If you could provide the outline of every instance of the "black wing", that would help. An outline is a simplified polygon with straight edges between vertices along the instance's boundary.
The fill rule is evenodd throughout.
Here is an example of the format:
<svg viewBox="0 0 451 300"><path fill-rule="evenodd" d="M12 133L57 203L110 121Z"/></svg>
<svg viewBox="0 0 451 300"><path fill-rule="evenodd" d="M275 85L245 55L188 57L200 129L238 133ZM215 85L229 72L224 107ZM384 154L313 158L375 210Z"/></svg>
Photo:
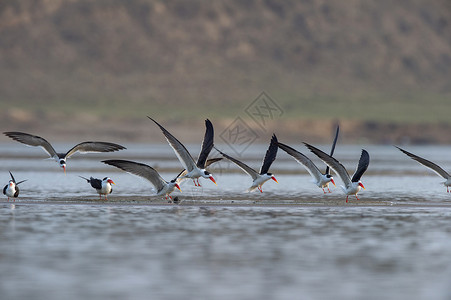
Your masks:
<svg viewBox="0 0 451 300"><path fill-rule="evenodd" d="M90 180L89 181L92 187L96 189L101 189L102 187L102 180L96 178L90 177Z"/></svg>
<svg viewBox="0 0 451 300"><path fill-rule="evenodd" d="M176 155L183 167L189 171L191 171L195 168L196 164L194 160L184 145L170 133L162 126L157 122L153 119L148 116L149 119L151 120L160 128L169 144L173 149Z"/></svg>
<svg viewBox="0 0 451 300"><path fill-rule="evenodd" d="M43 148L45 152L49 154L51 158L52 157L58 157L57 153L50 143L46 140L44 138L26 133L20 132L4 132L4 134L14 140L27 145L32 146L38 146Z"/></svg>
<svg viewBox="0 0 451 300"><path fill-rule="evenodd" d="M397 148L405 154L414 160L434 171L435 173L444 178L447 179L451 176L450 175L438 165L430 161L413 154L396 146L395 147Z"/></svg>
<svg viewBox="0 0 451 300"><path fill-rule="evenodd" d="M330 154L330 156L333 156L336 144L338 139L339 131L339 125L337 125L336 133L335 136L332 146ZM327 165L325 174L330 174L330 167L328 166Z"/></svg>
<svg viewBox="0 0 451 300"><path fill-rule="evenodd" d="M362 149L362 153L359 161L358 166L351 180L351 182L358 182L364 173L367 169L369 165L370 159L368 152L366 150Z"/></svg>
<svg viewBox="0 0 451 300"><path fill-rule="evenodd" d="M11 178L14 183L16 183L15 179L12 173L10 172L12 171L9 171Z"/></svg>
<svg viewBox="0 0 451 300"><path fill-rule="evenodd" d="M90 142L83 142L76 145L63 156L68 158L72 155L77 152L83 153L96 152L112 152L121 150L126 149L125 147L121 145L108 142L96 142L98 141L93 142L89 141Z"/></svg>
<svg viewBox="0 0 451 300"><path fill-rule="evenodd" d="M8 185L5 185L3 189L3 194L6 195L6 192Z"/></svg>
<svg viewBox="0 0 451 300"><path fill-rule="evenodd" d="M197 164L196 164L198 168L203 169L206 167L205 165L207 158L213 147L214 141L213 143L214 137L214 131L213 126L210 120L206 119L208 120L205 120L206 129L202 145L201 151L198 158Z"/></svg>
<svg viewBox="0 0 451 300"><path fill-rule="evenodd" d="M278 149L278 141L275 135L276 134L273 134L269 147L264 158L263 163L260 170L260 175L268 173L270 167L276 157Z"/></svg>

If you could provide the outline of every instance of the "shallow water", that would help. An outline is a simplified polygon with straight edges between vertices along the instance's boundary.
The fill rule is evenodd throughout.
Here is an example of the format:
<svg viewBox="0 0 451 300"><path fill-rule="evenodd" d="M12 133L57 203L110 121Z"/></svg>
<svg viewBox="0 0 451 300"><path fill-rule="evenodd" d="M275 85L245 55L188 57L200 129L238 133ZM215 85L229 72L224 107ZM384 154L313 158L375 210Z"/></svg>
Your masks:
<svg viewBox="0 0 451 300"><path fill-rule="evenodd" d="M189 180L182 185L182 193L173 193L183 201L178 206L151 196L150 184L144 180L100 163L101 159L124 158L159 166L164 178L170 179L179 167L163 144L148 151L149 145L133 145L123 154L75 156L69 160L66 176L53 161L42 160L41 150L8 143L0 148L0 179L6 184L9 179L8 169L13 172L17 180L27 179L16 202L7 202L5 197L0 205L0 290L3 299L319 299L449 299L451 274L451 196L439 182L443 180L390 146L372 146L367 148L373 160L362 181L367 189L359 193L360 201L353 199L347 204L339 188L331 187L332 194L325 194L311 183L308 174L282 152L272 167L280 184L268 181L263 187L264 193L242 193L250 184L250 179L225 162L212 169L219 186L203 179L201 188L195 188ZM108 202L100 201L94 190L77 175L99 177L110 176L117 183ZM410 151L430 158L444 167L451 166L448 147L409 147ZM353 173L361 148L344 146L335 154ZM258 168L265 146L250 149L243 160Z"/></svg>

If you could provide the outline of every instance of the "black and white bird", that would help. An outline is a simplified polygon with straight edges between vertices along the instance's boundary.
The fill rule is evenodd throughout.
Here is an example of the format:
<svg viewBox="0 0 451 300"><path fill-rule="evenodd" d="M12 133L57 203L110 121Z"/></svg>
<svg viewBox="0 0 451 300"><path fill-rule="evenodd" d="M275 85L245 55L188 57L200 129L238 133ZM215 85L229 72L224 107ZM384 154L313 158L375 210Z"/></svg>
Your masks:
<svg viewBox="0 0 451 300"><path fill-rule="evenodd" d="M201 186L199 182L199 178L202 177L210 180L216 184L215 180L211 173L205 170L207 159L213 147L214 133L212 122L208 120L209 119L205 120L206 130L202 144L201 150L198 159L196 163L184 145L163 127L157 122L153 118L147 117L151 120L161 129L169 144L173 149L177 157L182 165L188 172L180 178L191 178L196 186Z"/></svg>
<svg viewBox="0 0 451 300"><path fill-rule="evenodd" d="M163 179L155 169L145 164L131 161L123 160L104 160L103 163L119 168L125 171L144 178L148 180L155 188L156 196L164 196L166 200L168 198L173 199L170 195L176 188L181 192L180 186L178 185L177 180L179 175L170 181L169 182Z"/></svg>
<svg viewBox="0 0 451 300"><path fill-rule="evenodd" d="M7 196L8 198L8 202L10 197L17 198L19 195L19 189L18 185L28 180L24 180L17 182L16 182L14 177L10 170L9 172L11 177L11 179L7 185L3 188L3 194Z"/></svg>
<svg viewBox="0 0 451 300"><path fill-rule="evenodd" d="M360 180L362 176L367 169L369 165L370 160L368 152L362 148L362 151L357 168L355 172L351 178L343 165L339 161L315 147L306 143L304 143L308 148L312 152L316 155L333 170L340 177L344 184L344 186L341 186L343 192L347 195L346 200L347 203L349 195L355 195L356 199L359 200L357 194L361 188L366 189Z"/></svg>
<svg viewBox="0 0 451 300"><path fill-rule="evenodd" d="M304 166L313 178L313 183L317 185L320 188L322 188L323 192L326 193L325 188L327 188L328 192L331 193L329 186L330 181L335 187L335 183L333 177L330 173L330 168L331 167L327 166L324 174L319 169L308 157L291 147L285 144L279 142L278 144L279 148L286 152L286 153L290 155L299 163ZM330 156L334 156L333 155L338 137L339 131L339 127L337 126L335 137L332 146Z"/></svg>
<svg viewBox="0 0 451 300"><path fill-rule="evenodd" d="M112 184L115 184L113 180L112 179L108 177L104 177L101 181L101 179L94 178L92 177L88 178L90 179L80 176L79 177L86 180L90 184L92 188L96 189L97 193L99 193L99 197L101 200L101 196L104 195L105 202L107 199L107 195L112 193L113 189L112 188Z"/></svg>
<svg viewBox="0 0 451 300"><path fill-rule="evenodd" d="M273 174L268 172L271 165L274 161L276 157L278 148L278 143L277 139L275 135L273 135L268 149L265 156L259 173L244 163L226 154L215 148L219 153L234 163L239 167L246 173L252 177L253 181L251 187L246 191L251 192L257 189L262 193L262 185L267 181L271 179L278 183L278 182Z"/></svg>
<svg viewBox="0 0 451 300"><path fill-rule="evenodd" d="M65 153L60 153L56 152L52 145L48 141L41 137L21 132L4 132L4 134L14 140L29 146L38 146L44 149L47 154L57 162L58 162L61 168L66 172L66 161L69 157L78 152L82 153L99 152L112 152L121 150L126 149L125 147L120 145L108 142L89 141L80 143L71 148L70 150Z"/></svg>
<svg viewBox="0 0 451 300"><path fill-rule="evenodd" d="M447 189L447 192L450 192L449 187L450 185L451 187L451 175L450 175L438 165L430 161L418 156L411 153L396 146L395 147L397 148L402 152L414 160L421 164L430 169L440 176L441 177L443 177L446 181L443 182Z"/></svg>
<svg viewBox="0 0 451 300"><path fill-rule="evenodd" d="M209 167L212 164L222 160L223 158L224 157L221 157L217 158L207 159L206 163L205 164L205 168ZM178 180L177 178L177 183L179 183L179 184L185 180L189 178L185 177L184 176L188 173L186 169L184 169L179 175Z"/></svg>

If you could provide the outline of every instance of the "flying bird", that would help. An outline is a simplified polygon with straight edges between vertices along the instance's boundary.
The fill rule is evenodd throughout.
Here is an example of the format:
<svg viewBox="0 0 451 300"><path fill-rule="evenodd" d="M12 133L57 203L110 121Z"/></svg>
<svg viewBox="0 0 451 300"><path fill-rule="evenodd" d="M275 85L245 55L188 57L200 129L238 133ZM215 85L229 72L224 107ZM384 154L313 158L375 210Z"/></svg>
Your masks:
<svg viewBox="0 0 451 300"><path fill-rule="evenodd" d="M331 193L329 186L330 181L335 187L335 183L333 177L330 173L330 168L328 165L324 174L320 171L318 167L306 156L293 148L285 144L279 142L278 144L279 148L286 152L286 153L290 155L299 163L304 166L313 178L313 182L326 193L325 188L327 188L328 192ZM339 131L338 125L335 136L332 146L330 156L333 155L338 137Z"/></svg>
<svg viewBox="0 0 451 300"><path fill-rule="evenodd" d="M28 180L24 180L17 182L16 182L14 177L10 170L9 172L11 177L11 179L7 185L3 188L3 194L7 196L9 202L9 198L12 197L17 198L19 195L19 189L18 185Z"/></svg>
<svg viewBox="0 0 451 300"><path fill-rule="evenodd" d="M357 194L361 188L365 189L365 188L360 180L362 176L367 169L370 161L369 155L367 151L363 149L359 161L357 168L355 172L351 178L343 165L339 161L315 147L306 143L304 143L307 147L312 152L316 155L333 170L337 173L343 182L345 186L341 186L343 191L347 195L346 202L348 202L349 195L355 195L356 199L359 200Z"/></svg>
<svg viewBox="0 0 451 300"><path fill-rule="evenodd" d="M196 186L201 186L199 182L199 178L201 177L209 179L216 184L215 180L211 173L205 170L208 156L213 148L214 132L213 126L210 120L205 120L206 129L200 153L198 159L196 163L184 145L178 140L162 126L152 118L148 117L151 120L161 129L169 144L173 149L177 157L182 165L188 172L180 178L191 178Z"/></svg>
<svg viewBox="0 0 451 300"><path fill-rule="evenodd" d="M177 184L178 182L179 184L185 180L189 178L185 177L184 176L188 173L185 168L180 174L177 180ZM218 157L220 158L216 158L208 159L205 164L205 168L209 167L210 165L219 161L223 159L222 157Z"/></svg>
<svg viewBox="0 0 451 300"><path fill-rule="evenodd" d="M14 140L29 146L38 146L44 149L47 154L57 162L58 162L61 168L66 172L66 160L71 156L77 152L83 153L96 152L112 152L122 150L127 148L120 145L112 143L107 142L89 141L80 143L76 145L65 153L58 153L48 141L44 138L26 133L20 132L4 132L4 134Z"/></svg>
<svg viewBox="0 0 451 300"><path fill-rule="evenodd" d="M99 194L100 201L101 199L101 195L105 195L105 200L107 200L107 195L111 193L112 193L113 189L112 188L112 184L115 184L112 179L108 178L110 177L105 177L102 179L103 180L91 177L89 179L81 176L78 176L83 179L85 179Z"/></svg>
<svg viewBox="0 0 451 300"><path fill-rule="evenodd" d="M104 160L103 163L119 168L125 171L144 178L148 180L156 189L156 196L165 196L165 199L172 198L170 195L176 188L181 192L180 186L178 185L177 180L179 175L170 181L169 182L163 179L155 169L145 164L131 161L123 160Z"/></svg>
<svg viewBox="0 0 451 300"><path fill-rule="evenodd" d="M396 146L395 147L397 148L402 152L414 160L421 164L430 169L440 176L447 180L442 183L447 187L447 192L450 192L449 187L450 185L451 187L451 175L450 175L438 165L430 161L413 154Z"/></svg>
<svg viewBox="0 0 451 300"><path fill-rule="evenodd" d="M247 191L251 192L257 189L262 193L262 185L267 181L271 179L278 183L274 175L268 172L271 165L275 159L277 154L278 147L278 143L277 139L275 135L273 135L268 149L265 156L259 173L244 163L226 154L215 148L219 153L234 163L239 167L246 173L252 177L253 181L251 186Z"/></svg>

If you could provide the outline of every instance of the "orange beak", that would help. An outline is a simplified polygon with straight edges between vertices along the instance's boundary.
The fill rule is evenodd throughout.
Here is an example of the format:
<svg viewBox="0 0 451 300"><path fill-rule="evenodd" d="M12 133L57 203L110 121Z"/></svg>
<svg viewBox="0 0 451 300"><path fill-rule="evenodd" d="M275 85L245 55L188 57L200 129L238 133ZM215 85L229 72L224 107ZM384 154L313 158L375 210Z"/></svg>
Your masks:
<svg viewBox="0 0 451 300"><path fill-rule="evenodd" d="M364 190L365 188L362 183L359 183L359 186L363 188Z"/></svg>
<svg viewBox="0 0 451 300"><path fill-rule="evenodd" d="M335 186L336 186L336 185L333 179L331 179L332 184Z"/></svg>
<svg viewBox="0 0 451 300"><path fill-rule="evenodd" d="M274 176L271 177L277 184L278 182Z"/></svg>
<svg viewBox="0 0 451 300"><path fill-rule="evenodd" d="M214 176L211 176L209 177L211 181L215 183L216 186L217 184L214 178L212 177Z"/></svg>
<svg viewBox="0 0 451 300"><path fill-rule="evenodd" d="M181 192L182 192L180 186L177 184L175 184L175 187Z"/></svg>
<svg viewBox="0 0 451 300"><path fill-rule="evenodd" d="M111 184L116 184L112 181L114 180L109 179L107 182Z"/></svg>
<svg viewBox="0 0 451 300"><path fill-rule="evenodd" d="M66 167L63 165L62 167L64 171L65 175L66 173Z"/></svg>

